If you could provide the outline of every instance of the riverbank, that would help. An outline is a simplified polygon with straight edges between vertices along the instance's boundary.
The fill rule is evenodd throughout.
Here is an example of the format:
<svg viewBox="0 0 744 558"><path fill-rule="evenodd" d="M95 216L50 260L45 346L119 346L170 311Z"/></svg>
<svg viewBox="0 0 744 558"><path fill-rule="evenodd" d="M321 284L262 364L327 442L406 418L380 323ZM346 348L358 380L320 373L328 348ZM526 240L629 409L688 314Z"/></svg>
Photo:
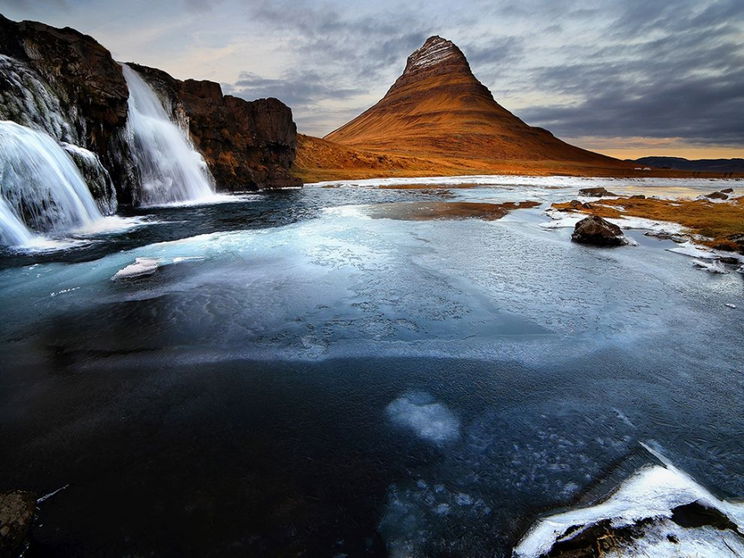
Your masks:
<svg viewBox="0 0 744 558"><path fill-rule="evenodd" d="M736 252L744 254L744 197L735 197L724 200L715 200L702 196L697 199L666 199L633 196L629 197L601 198L585 202L575 200L551 204L553 208L563 212L575 212L595 215L606 218L634 217L678 223L691 234L695 242L716 249Z"/></svg>

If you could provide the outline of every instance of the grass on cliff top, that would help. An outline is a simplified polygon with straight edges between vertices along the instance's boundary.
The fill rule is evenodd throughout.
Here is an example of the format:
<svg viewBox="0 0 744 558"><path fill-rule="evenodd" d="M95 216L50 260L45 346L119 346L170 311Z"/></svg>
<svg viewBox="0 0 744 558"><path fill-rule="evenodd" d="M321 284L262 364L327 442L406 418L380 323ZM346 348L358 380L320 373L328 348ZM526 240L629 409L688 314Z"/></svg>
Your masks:
<svg viewBox="0 0 744 558"><path fill-rule="evenodd" d="M573 208L570 202L552 204L554 208L561 210L573 210L608 218L616 218L624 216L630 216L678 223L692 232L709 238L702 243L715 248L738 251L738 246L727 238L733 235L744 234L744 197L739 197L724 203L714 203L707 200L670 200L650 198L644 199L623 198L590 202L587 207Z"/></svg>

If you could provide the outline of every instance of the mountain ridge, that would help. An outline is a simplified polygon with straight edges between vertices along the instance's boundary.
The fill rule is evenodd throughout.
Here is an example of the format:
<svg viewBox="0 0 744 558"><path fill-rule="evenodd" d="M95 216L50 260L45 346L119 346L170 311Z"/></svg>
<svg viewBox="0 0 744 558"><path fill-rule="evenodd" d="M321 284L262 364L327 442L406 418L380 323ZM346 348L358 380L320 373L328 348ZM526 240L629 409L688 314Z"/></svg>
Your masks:
<svg viewBox="0 0 744 558"><path fill-rule="evenodd" d="M697 159L687 159L682 157L664 156L648 156L636 159L635 158L634 162L662 169L666 169L688 171L730 173L744 173L744 158L739 158Z"/></svg>

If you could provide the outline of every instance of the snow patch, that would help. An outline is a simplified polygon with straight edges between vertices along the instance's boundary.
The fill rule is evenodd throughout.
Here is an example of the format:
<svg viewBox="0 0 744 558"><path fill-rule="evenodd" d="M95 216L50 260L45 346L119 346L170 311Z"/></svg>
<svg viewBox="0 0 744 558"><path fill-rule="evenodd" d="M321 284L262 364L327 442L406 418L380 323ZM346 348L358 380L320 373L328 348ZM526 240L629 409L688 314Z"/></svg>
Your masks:
<svg viewBox="0 0 744 558"><path fill-rule="evenodd" d="M553 515L539 521L520 542L514 550L514 556L518 558L536 558L546 553L560 540L569 540L593 525L609 520L614 529L632 525L645 519L660 519L650 529L663 528L668 524L664 520L672 517L672 510L679 506L695 503L718 510L741 528L744 523L744 504L720 500L682 471L676 468L657 452L647 448L662 461L663 465L648 466L638 471L622 484L616 492L603 502L594 506ZM698 548L699 554L684 552L680 555L723 556L738 556L734 550L725 551L726 546L717 544L717 538L721 540L720 531L702 529L693 530L683 529L674 531L674 535L684 546L675 548ZM639 549L643 547L653 548L656 539L641 539L636 542ZM634 556L634 549L626 549L620 555ZM651 551L652 556L665 556ZM743 541L739 538L737 544L742 545Z"/></svg>

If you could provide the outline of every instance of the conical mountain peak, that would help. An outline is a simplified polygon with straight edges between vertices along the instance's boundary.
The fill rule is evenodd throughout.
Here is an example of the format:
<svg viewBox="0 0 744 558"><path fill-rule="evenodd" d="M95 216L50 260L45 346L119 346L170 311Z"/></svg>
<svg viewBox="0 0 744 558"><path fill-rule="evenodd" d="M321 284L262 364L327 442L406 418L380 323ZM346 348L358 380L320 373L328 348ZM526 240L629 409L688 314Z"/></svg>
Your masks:
<svg viewBox="0 0 744 558"><path fill-rule="evenodd" d="M472 74L466 58L460 49L452 42L439 36L432 36L427 39L423 45L408 57L404 72L392 86L391 91L397 87L401 87L429 77L450 74L459 74L477 81Z"/></svg>
<svg viewBox="0 0 744 558"><path fill-rule="evenodd" d="M325 139L358 149L440 160L474 160L481 161L536 160L607 161L603 157L566 144L542 129L532 128L497 103L490 92L473 74L464 53L452 42L439 36L432 36L408 57L404 71L380 101L357 117L328 135Z"/></svg>
<svg viewBox="0 0 744 558"><path fill-rule="evenodd" d="M460 67L469 70L469 66L465 57L460 49L452 42L438 36L432 36L426 40L422 47L413 52L408 58L404 75L416 72L431 70L435 68L453 68Z"/></svg>

